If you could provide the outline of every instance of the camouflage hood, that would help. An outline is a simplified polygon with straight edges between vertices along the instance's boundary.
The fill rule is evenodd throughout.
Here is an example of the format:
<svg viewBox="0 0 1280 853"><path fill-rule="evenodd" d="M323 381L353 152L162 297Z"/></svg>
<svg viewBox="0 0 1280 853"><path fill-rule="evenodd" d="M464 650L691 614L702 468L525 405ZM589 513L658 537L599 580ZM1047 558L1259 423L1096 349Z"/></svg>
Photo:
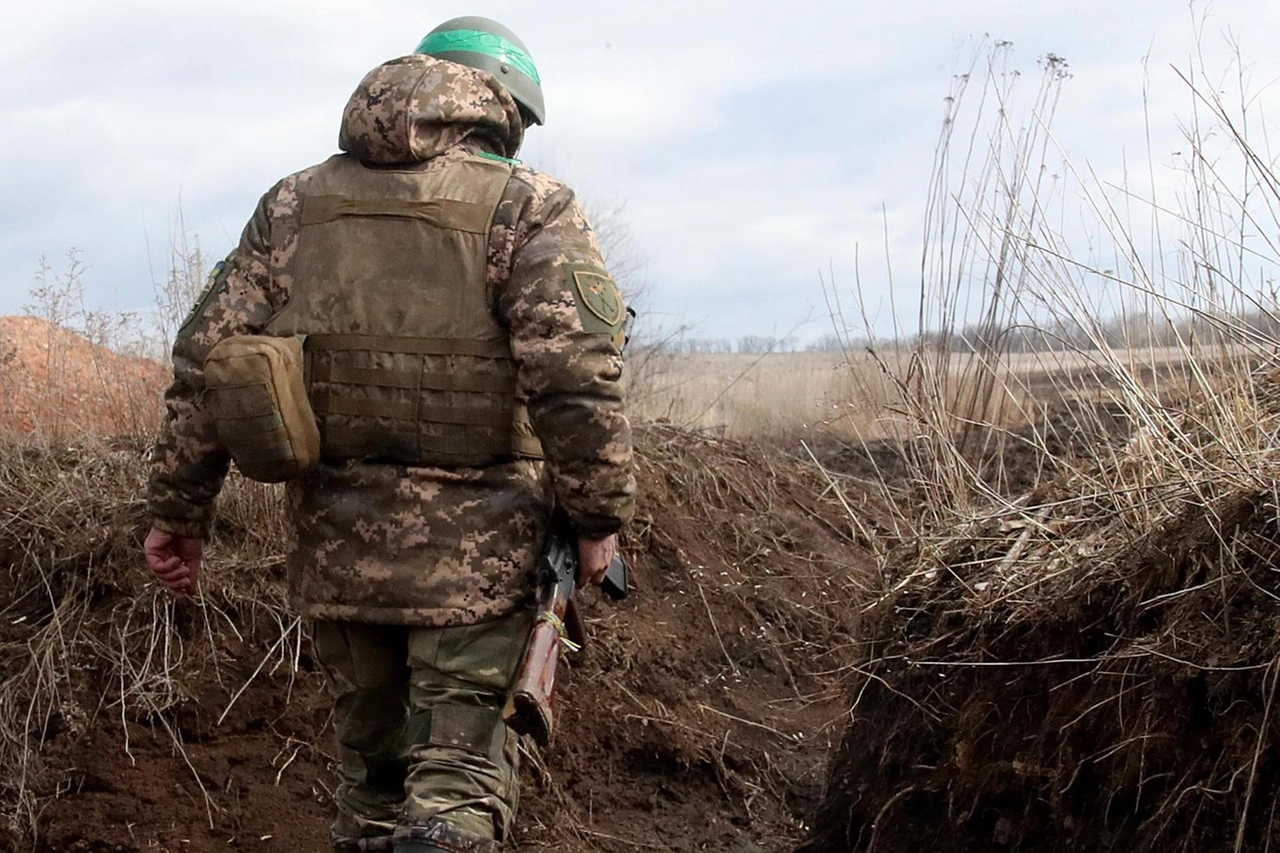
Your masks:
<svg viewBox="0 0 1280 853"><path fill-rule="evenodd" d="M373 69L360 83L345 108L339 140L340 149L367 164L382 165L406 164L427 161L468 140L498 155L514 158L522 142L523 128L516 102L490 74L457 64L418 54L392 60Z"/></svg>

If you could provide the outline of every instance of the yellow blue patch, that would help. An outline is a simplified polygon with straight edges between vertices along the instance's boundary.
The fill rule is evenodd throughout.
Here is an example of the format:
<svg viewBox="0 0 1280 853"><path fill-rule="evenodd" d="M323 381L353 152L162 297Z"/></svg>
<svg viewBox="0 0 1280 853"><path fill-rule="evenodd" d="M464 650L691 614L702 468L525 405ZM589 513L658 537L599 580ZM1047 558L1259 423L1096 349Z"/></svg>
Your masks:
<svg viewBox="0 0 1280 853"><path fill-rule="evenodd" d="M225 280L231 269L230 258L215 264L211 271L206 286L196 303L178 331L176 337L182 339L190 335L196 322L203 314L212 298Z"/></svg>

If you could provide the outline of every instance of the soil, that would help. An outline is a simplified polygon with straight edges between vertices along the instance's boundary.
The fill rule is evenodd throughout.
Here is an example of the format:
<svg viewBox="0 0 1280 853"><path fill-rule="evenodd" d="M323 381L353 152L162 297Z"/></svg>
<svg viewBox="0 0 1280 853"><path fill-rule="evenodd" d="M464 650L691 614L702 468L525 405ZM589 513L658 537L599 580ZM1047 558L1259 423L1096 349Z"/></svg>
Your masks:
<svg viewBox="0 0 1280 853"><path fill-rule="evenodd" d="M59 436L136 434L153 426L160 409L161 394L170 379L169 369L149 359L125 357L93 343L76 333L31 316L0 316L0 430Z"/></svg>
<svg viewBox="0 0 1280 853"><path fill-rule="evenodd" d="M1158 417L1131 432L1121 415L1075 419L1059 429L1046 471L1054 474L1020 499L960 512L902 544L886 561L886 584L877 606L866 606L851 664L849 721L805 853L990 850L1018 853L1270 850L1280 845L1280 824L1272 807L1280 793L1273 700L1280 639L1275 620L1276 563L1280 560L1280 520L1276 515L1277 419L1274 388L1245 382L1214 397L1171 401ZM1221 452L1241 435L1249 450ZM1026 466L1026 457L1005 457L1006 466Z"/></svg>
<svg viewBox="0 0 1280 853"><path fill-rule="evenodd" d="M513 849L571 851L783 851L795 848L822 793L825 764L845 708L835 670L851 629L851 601L871 567L839 503L824 496L819 470L777 452L660 427L639 430L640 514L624 542L638 584L631 597L618 607L584 595L590 646L562 675L557 739L545 753L527 744L520 811ZM46 727L31 729L30 746L39 751L35 826L0 826L0 850L116 851L327 850L334 775L328 701L302 639L294 668L272 611L227 598L205 608L182 604L170 615L166 642L183 644L183 663L169 674L179 699L155 714L133 696L121 701L121 675L89 660L74 667ZM121 542L87 562L108 561L114 579L91 594L82 629L108 645L122 608L152 595L128 561L144 527L136 491L112 498L133 526ZM0 600L14 602L0 616L0 650L31 641L30 625L49 619L48 607L30 606L0 582ZM206 575L251 571L237 520L216 534ZM142 482L138 447L94 451L115 455L121 483ZM255 558L270 574L268 589L280 585L278 554ZM78 451L61 457L60 465L87 465ZM19 662L0 658L0 682Z"/></svg>
<svg viewBox="0 0 1280 853"><path fill-rule="evenodd" d="M978 670L975 676L899 673L849 667L869 647L882 657L900 638L878 636L855 655L868 623L862 607L876 588L867 535L882 546L894 537L884 482L912 501L906 449L892 444L811 446L821 468L785 447L753 445L657 425L638 429L639 515L623 542L637 586L620 606L582 597L591 642L560 673L557 739L547 751L526 743L514 850L783 853L806 841L812 853L849 849L862 830L889 850L1110 849L1115 839L1093 832L1081 847L1063 847L1036 817L1042 805L1009 798L1037 790L1023 777L1049 763L995 753L1008 739L991 734L1037 731L1051 710L1026 697L1065 696L1056 670L1031 688L999 670ZM208 560L204 605L173 604L146 583L139 564L146 441L84 443L31 453L0 437L0 561L11 569L0 574L0 755L13 755L10 721L21 718L29 764L0 774L0 851L327 851L335 773L328 703L302 628L282 608L279 500L232 477ZM123 359L30 318L0 318L0 430L58 436L150 434L167 370L146 360ZM1071 466L1094 445L1120 446L1129 430L1124 418L1099 403L1059 408L1037 425L977 437L994 490L1017 495ZM980 739L940 740L913 716L923 702L964 709L973 695L989 695L991 708L1017 707L997 726L974 723L992 744L991 785L960 805L942 797L967 777L951 768ZM52 701L47 706L11 688L27 673ZM960 806L977 812L980 793L985 808L958 834L949 817ZM1004 631L1010 660L1035 643ZM1093 635L1073 622L1063 634L1083 642ZM1280 785L1267 775L1258 789L1270 801ZM958 612L954 601L939 599L942 623ZM824 792L828 758L834 757L834 783ZM1162 708L1193 707L1169 694ZM876 826L889 811L899 816L888 830ZM849 683L858 684L856 709L850 711ZM1096 811L1086 798L1078 814Z"/></svg>

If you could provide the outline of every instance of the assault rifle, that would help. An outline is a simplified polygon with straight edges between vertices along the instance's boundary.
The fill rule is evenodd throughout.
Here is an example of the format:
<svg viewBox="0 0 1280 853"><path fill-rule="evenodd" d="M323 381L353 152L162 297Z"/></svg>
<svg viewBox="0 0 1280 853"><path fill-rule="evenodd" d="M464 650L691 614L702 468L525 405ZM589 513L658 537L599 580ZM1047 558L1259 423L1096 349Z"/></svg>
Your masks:
<svg viewBox="0 0 1280 853"><path fill-rule="evenodd" d="M540 745L546 746L550 741L554 726L553 701L559 657L562 648L572 652L580 650L585 643L585 628L572 597L575 590L579 566L576 535L571 530L566 519L557 520L553 525L545 548L537 563L538 611L531 639L503 714L506 724L519 734L532 736ZM615 555L600 587L612 601L620 601L628 595L629 570L621 555Z"/></svg>

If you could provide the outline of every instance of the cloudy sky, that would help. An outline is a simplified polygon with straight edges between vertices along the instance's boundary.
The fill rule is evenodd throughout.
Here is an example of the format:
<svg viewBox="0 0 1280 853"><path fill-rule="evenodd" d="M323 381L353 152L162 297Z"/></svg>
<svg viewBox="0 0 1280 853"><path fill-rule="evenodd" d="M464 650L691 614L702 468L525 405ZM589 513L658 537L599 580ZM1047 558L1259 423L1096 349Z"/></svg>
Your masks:
<svg viewBox="0 0 1280 853"><path fill-rule="evenodd" d="M350 91L369 67L412 49L427 30L449 16L479 13L500 19L522 35L540 65L548 103L548 125L531 133L524 159L569 180L596 210L622 207L632 239L628 260L642 262L647 311L668 329L682 325L705 337L791 332L814 338L828 329L820 273L852 288L857 263L871 312L882 323L887 303L886 254L899 274L896 287L913 290L933 151L953 73L967 65L983 36L1013 41L1011 61L1035 88L1038 58L1050 52L1067 58L1071 71L1054 126L1055 139L1070 158L1103 176L1120 174L1147 151L1144 115L1149 117L1157 172L1179 146L1190 99L1170 66L1188 67L1198 39L1210 67L1226 71L1234 38L1261 103L1279 97L1280 62L1270 57L1280 36L1280 4L1269 0L1220 0L1191 6L1179 0L1075 0L1069 3L981 0L731 2L646 0L438 3L317 0L134 0L26 3L9 15L0 46L0 313L20 312L42 255L58 266L69 247L79 248L89 268L84 282L94 305L133 308L149 305L179 209L210 258L229 251L259 196L279 177L324 158L335 150L338 119Z"/></svg>

